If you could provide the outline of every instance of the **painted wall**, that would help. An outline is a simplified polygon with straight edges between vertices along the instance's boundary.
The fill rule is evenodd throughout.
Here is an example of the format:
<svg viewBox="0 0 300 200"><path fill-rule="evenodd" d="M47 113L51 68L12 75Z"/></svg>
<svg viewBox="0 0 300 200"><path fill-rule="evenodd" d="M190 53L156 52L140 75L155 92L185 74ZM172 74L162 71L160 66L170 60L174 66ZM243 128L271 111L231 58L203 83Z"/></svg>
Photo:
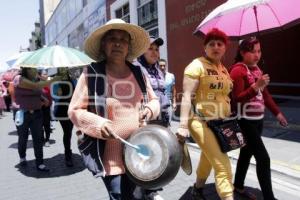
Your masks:
<svg viewBox="0 0 300 200"><path fill-rule="evenodd" d="M203 38L192 35L196 28L209 12L219 5L225 2L225 0L170 0L166 0L166 12L168 48L168 59L169 71L175 73L176 77L176 85L177 91L182 91L182 81L184 68L195 58L204 55L203 44ZM300 25L299 25L284 31L276 32L261 36L262 47L264 59L264 63L263 70L271 75L271 82L280 83L299 83L297 87L270 86L271 91L277 94L292 95L296 95L300 97L300 79L298 78L300 70L300 59L296 59L299 54L297 48L300 44L299 36L300 30ZM227 68L233 63L237 48L237 42L230 42L223 62Z"/></svg>
<svg viewBox="0 0 300 200"><path fill-rule="evenodd" d="M169 71L176 74L176 87L178 91L181 91L182 85L183 69L195 58L204 55L203 44L203 38L193 35L193 33L198 25L212 9L223 2L225 1L220 0L213 1L205 0L180 0L180 6L177 0L166 0L166 5L167 9L166 13L167 25L168 51L168 63ZM232 59L236 48L231 49L226 53L226 64L230 64L227 60Z"/></svg>

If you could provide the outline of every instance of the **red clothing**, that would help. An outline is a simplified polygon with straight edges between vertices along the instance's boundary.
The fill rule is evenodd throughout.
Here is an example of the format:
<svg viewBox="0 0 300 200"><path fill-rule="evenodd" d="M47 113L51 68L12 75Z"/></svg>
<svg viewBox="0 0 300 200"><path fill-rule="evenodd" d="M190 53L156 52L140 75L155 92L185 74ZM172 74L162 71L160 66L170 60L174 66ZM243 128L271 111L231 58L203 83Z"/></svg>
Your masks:
<svg viewBox="0 0 300 200"><path fill-rule="evenodd" d="M280 111L278 107L274 101L267 88L264 88L261 94L261 98L259 97L260 93L256 91L251 85L255 83L256 80L262 73L258 66L251 67L247 67L244 63L237 63L231 67L230 75L233 80L233 84L234 84L232 92L232 98L235 103L241 103L239 113L242 113L243 116L252 116L259 117L257 116L263 117L264 113L264 105L276 116ZM251 105L252 106L255 105L256 107L255 111L248 110ZM260 105L262 109L257 109ZM245 104L249 105L249 106L244 106Z"/></svg>
<svg viewBox="0 0 300 200"><path fill-rule="evenodd" d="M49 106L53 105L52 104L52 100L50 88L47 86L43 88L42 91L42 95L47 98L49 102Z"/></svg>

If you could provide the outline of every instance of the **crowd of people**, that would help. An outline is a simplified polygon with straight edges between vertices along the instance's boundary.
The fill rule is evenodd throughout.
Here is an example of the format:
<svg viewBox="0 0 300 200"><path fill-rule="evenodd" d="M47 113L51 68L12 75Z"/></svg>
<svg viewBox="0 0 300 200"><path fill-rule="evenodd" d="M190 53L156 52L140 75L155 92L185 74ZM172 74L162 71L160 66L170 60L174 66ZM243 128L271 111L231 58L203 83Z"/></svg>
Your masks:
<svg viewBox="0 0 300 200"><path fill-rule="evenodd" d="M119 19L113 19L97 29L86 39L84 47L86 54L96 61L85 68L78 79L71 77L67 68L60 68L56 76L49 78L46 71L29 68L21 68L20 74L14 77L13 82L0 84L0 118L3 110L13 110L14 116L22 114L22 123L16 125L18 136L18 149L21 167L26 167L26 154L28 134L32 135L37 170L43 172L49 172L49 168L43 163L43 146L50 147L51 124L52 118L60 122L63 132L63 140L66 166L73 167L71 144L73 125L84 134L102 141L103 149L99 156L103 167L102 179L106 187L110 200L155 199L164 199L158 194L161 189L151 190L135 185L127 175L123 157L123 150L121 142L115 138L115 134L124 139L128 139L132 133L141 127L146 119L148 124L156 124L170 129L172 117L177 108L177 95L175 85L175 76L168 71L168 65L166 60L160 57L159 49L164 43L162 38L150 36L143 28L123 21ZM212 29L205 37L203 46L205 54L195 59L183 69L183 94L180 105L180 120L176 135L181 143L191 136L202 150L196 172L196 179L191 192L192 199L199 200L206 199L203 193L205 183L212 169L214 170L216 190L221 200L234 200L234 192L251 199L256 199L256 196L244 188L244 183L251 157L254 156L257 164L257 175L264 199L275 200L272 188L270 165L270 159L261 137L265 107L271 110L282 126L287 126L287 121L283 114L273 100L267 88L270 78L268 74L264 74L258 65L262 54L258 38L249 38L240 42L235 63L230 67L222 65L222 59L229 47L228 38L225 33L217 29ZM234 180L228 155L220 150L219 144L213 132L207 125L208 120L231 118L235 114L247 142L246 146L241 148ZM140 70L142 78L146 86L146 94L143 93L136 68ZM99 98L104 99L101 111L97 102ZM104 80L104 86L99 86L99 73ZM99 87L105 87L104 94L99 94ZM244 110L240 113L236 112L240 106ZM91 76L97 77L91 80Z"/></svg>

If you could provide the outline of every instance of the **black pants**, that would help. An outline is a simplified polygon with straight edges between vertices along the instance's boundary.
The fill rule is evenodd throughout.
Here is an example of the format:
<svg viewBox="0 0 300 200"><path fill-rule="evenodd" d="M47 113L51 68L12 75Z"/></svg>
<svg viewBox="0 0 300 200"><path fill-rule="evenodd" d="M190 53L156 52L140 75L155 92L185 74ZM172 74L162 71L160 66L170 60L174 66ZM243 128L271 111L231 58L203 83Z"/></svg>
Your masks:
<svg viewBox="0 0 300 200"><path fill-rule="evenodd" d="M112 200L132 200L133 198L133 192L136 186L128 177L126 174L122 174L124 175L117 175L107 176L102 178L109 194L109 199Z"/></svg>
<svg viewBox="0 0 300 200"><path fill-rule="evenodd" d="M239 122L241 128L245 136L247 143L245 147L241 148L236 170L234 185L236 188L243 189L244 187L244 183L246 175L250 162L251 157L254 156L256 161L256 171L259 183L265 200L271 200L275 199L273 194L271 178L270 163L270 158L261 137L262 132L263 128L263 120L251 120L241 119Z"/></svg>
<svg viewBox="0 0 300 200"><path fill-rule="evenodd" d="M69 120L61 120L59 121L62 127L64 135L63 136L63 140L65 151L65 155L66 157L70 157L72 153L71 148L71 139L72 135L73 123Z"/></svg>
<svg viewBox="0 0 300 200"><path fill-rule="evenodd" d="M50 107L42 107L43 119L43 123L42 132L44 137L44 131L45 133L44 142L45 142L49 141L50 137L51 130L50 125L51 118L50 111Z"/></svg>
<svg viewBox="0 0 300 200"><path fill-rule="evenodd" d="M33 143L34 152L36 160L36 164L37 166L41 164L43 164L43 138L41 130L42 126L42 114L41 110L37 110L32 113L28 112L24 112L24 120L22 125L18 126L17 125L18 139L18 150L20 158L25 158L26 156L27 142L28 141L29 129L30 129L32 137Z"/></svg>
<svg viewBox="0 0 300 200"><path fill-rule="evenodd" d="M9 112L10 112L11 100L11 96L9 95L5 96L4 95L4 99L6 106L6 111Z"/></svg>

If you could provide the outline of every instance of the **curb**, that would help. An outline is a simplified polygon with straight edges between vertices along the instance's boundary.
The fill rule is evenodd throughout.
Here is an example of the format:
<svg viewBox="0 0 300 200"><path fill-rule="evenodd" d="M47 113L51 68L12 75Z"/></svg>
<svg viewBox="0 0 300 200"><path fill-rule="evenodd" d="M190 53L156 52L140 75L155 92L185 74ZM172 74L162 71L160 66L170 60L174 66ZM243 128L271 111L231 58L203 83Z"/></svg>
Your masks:
<svg viewBox="0 0 300 200"><path fill-rule="evenodd" d="M290 124L286 127L282 127L281 124L280 126L278 122L270 121L265 121L264 124L264 128L278 128L283 130L296 131L300 131L300 124L292 123L288 123Z"/></svg>
<svg viewBox="0 0 300 200"><path fill-rule="evenodd" d="M300 181L300 165L292 164L290 164L286 162L278 160L271 160L271 171L276 173L288 176L295 179L299 179ZM236 161L238 160L239 152L239 150L233 150L228 153L228 157ZM189 147L198 151L202 151L201 150L197 144L188 142L187 144ZM252 158L250 162L250 164L256 166L256 163L254 158Z"/></svg>

